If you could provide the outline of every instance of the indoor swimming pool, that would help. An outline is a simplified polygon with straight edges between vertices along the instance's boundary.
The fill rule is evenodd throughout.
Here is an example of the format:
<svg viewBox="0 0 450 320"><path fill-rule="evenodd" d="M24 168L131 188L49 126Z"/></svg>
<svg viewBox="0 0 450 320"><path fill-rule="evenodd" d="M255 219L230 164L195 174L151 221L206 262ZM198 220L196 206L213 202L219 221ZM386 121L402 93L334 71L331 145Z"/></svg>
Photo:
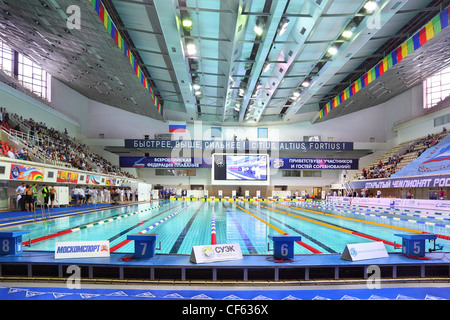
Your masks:
<svg viewBox="0 0 450 320"><path fill-rule="evenodd" d="M212 244L239 243L243 255L266 255L272 253L272 244L268 236L274 234L300 235L301 239L295 246L295 254L315 254L342 253L347 244L381 241L385 244L387 252L401 252L401 239L394 234L409 233L433 233L438 235L437 242L443 246L443 251L450 251L450 218L447 214L424 213L378 208L356 207L331 205L324 202L242 201L199 201L161 200L148 203L117 208L113 207L104 208L95 212L39 221L1 230L26 230L31 232L23 238L24 251L54 251L56 242L75 241L109 240L111 252L122 253L134 253L133 241L127 240L127 234L146 233L159 234L157 254L190 254L192 246ZM426 248L432 248L432 242Z"/></svg>

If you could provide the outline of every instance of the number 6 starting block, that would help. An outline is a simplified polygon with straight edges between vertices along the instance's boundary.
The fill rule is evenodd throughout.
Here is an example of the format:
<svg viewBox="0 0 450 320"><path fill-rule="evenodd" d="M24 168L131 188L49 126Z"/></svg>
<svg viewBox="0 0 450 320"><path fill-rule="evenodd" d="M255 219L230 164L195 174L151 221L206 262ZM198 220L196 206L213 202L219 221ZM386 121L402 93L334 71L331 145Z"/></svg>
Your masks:
<svg viewBox="0 0 450 320"><path fill-rule="evenodd" d="M161 235L157 234L132 234L127 236L127 240L134 240L135 244L135 258L151 258L155 257L156 253L156 239Z"/></svg>
<svg viewBox="0 0 450 320"><path fill-rule="evenodd" d="M22 236L31 232L29 231L9 231L7 232L0 232L0 256L9 255L22 255L23 246L22 245Z"/></svg>
<svg viewBox="0 0 450 320"><path fill-rule="evenodd" d="M295 235L269 235L269 238L273 241L274 245L274 256L275 260L292 260L294 257L294 241L301 241L301 236Z"/></svg>

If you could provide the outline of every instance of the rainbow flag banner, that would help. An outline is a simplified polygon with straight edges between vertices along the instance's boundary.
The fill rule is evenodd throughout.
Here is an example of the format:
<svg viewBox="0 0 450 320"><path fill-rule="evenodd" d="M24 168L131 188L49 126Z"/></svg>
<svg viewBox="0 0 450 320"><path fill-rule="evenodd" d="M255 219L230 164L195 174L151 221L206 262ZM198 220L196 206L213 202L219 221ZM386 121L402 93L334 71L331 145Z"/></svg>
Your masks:
<svg viewBox="0 0 450 320"><path fill-rule="evenodd" d="M151 96L152 102L155 106L159 114L163 117L163 107L150 86L148 81L145 76L132 53L126 44L120 33L110 17L101 0L89 0L93 8L94 8L108 33L117 45L122 51L124 55L130 63L136 75L140 81L143 86L147 89Z"/></svg>
<svg viewBox="0 0 450 320"><path fill-rule="evenodd" d="M322 118L327 115L330 111L338 106L350 97L355 94L362 88L366 86L382 75L409 55L420 48L441 31L448 26L450 17L449 7L447 7L404 43L390 53L380 62L357 80L342 92L325 105L319 112L319 118Z"/></svg>
<svg viewBox="0 0 450 320"><path fill-rule="evenodd" d="M11 180L34 181L43 181L44 179L45 173L45 169L43 168L27 166L22 165L18 164L12 164L11 166L10 177Z"/></svg>

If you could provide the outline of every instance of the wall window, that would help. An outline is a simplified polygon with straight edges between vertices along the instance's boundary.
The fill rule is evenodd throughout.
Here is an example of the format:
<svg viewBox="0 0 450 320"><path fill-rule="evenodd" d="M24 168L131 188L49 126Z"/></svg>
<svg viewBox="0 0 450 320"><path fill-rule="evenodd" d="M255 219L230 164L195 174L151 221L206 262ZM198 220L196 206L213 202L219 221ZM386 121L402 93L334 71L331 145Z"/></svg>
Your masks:
<svg viewBox="0 0 450 320"><path fill-rule="evenodd" d="M13 73L13 51L10 47L5 44L1 42L0 43L0 69L4 71L7 74L11 76Z"/></svg>
<svg viewBox="0 0 450 320"><path fill-rule="evenodd" d="M434 119L434 127L440 126L446 124L450 122L450 114L448 114L435 118Z"/></svg>
<svg viewBox="0 0 450 320"><path fill-rule="evenodd" d="M220 127L211 127L211 138L222 138L222 128Z"/></svg>
<svg viewBox="0 0 450 320"><path fill-rule="evenodd" d="M303 170L303 177L320 177L322 176L322 172L319 170Z"/></svg>
<svg viewBox="0 0 450 320"><path fill-rule="evenodd" d="M321 141L321 137L319 136L303 136L303 141L316 142L317 142Z"/></svg>
<svg viewBox="0 0 450 320"><path fill-rule="evenodd" d="M425 84L425 91L426 99L425 108L430 108L435 106L435 105L449 96L450 96L450 67L449 67L434 75L426 79Z"/></svg>
<svg viewBox="0 0 450 320"><path fill-rule="evenodd" d="M258 130L257 134L259 139L267 139L268 137L268 128L258 128Z"/></svg>
<svg viewBox="0 0 450 320"><path fill-rule="evenodd" d="M22 85L31 91L35 94L43 98L47 98L47 73L40 67L37 64L26 57L20 54L19 55L18 74L18 78Z"/></svg>
<svg viewBox="0 0 450 320"><path fill-rule="evenodd" d="M301 170L282 170L282 177L300 177L301 175Z"/></svg>
<svg viewBox="0 0 450 320"><path fill-rule="evenodd" d="M158 176L196 176L196 170L194 169L155 169L155 175Z"/></svg>
<svg viewBox="0 0 450 320"><path fill-rule="evenodd" d="M14 50L4 43L0 42L0 67L6 74L19 80L21 85L38 96L47 100L49 100L48 88L47 84L50 76L37 64L23 55L14 51Z"/></svg>

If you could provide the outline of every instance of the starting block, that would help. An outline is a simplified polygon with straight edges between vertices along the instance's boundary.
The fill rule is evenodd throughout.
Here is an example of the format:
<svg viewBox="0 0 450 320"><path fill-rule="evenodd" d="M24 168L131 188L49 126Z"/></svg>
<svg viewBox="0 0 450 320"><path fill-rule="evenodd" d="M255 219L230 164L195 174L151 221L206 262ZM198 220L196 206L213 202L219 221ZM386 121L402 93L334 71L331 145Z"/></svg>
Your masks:
<svg viewBox="0 0 450 320"><path fill-rule="evenodd" d="M127 236L127 240L134 240L135 244L135 258L151 258L155 257L156 253L156 240L159 236L159 234L132 234Z"/></svg>
<svg viewBox="0 0 450 320"><path fill-rule="evenodd" d="M405 256L421 258L425 257L426 250L425 245L425 240L437 240L437 234L396 234L394 235L402 238L402 252Z"/></svg>
<svg viewBox="0 0 450 320"><path fill-rule="evenodd" d="M22 255L23 248L22 243L22 236L31 232L29 231L10 231L8 232L0 232L0 256L9 255Z"/></svg>
<svg viewBox="0 0 450 320"><path fill-rule="evenodd" d="M287 259L293 259L294 257L294 242L297 241L301 241L301 236L293 235L269 235L269 238L273 241L274 245L274 257L276 260Z"/></svg>

